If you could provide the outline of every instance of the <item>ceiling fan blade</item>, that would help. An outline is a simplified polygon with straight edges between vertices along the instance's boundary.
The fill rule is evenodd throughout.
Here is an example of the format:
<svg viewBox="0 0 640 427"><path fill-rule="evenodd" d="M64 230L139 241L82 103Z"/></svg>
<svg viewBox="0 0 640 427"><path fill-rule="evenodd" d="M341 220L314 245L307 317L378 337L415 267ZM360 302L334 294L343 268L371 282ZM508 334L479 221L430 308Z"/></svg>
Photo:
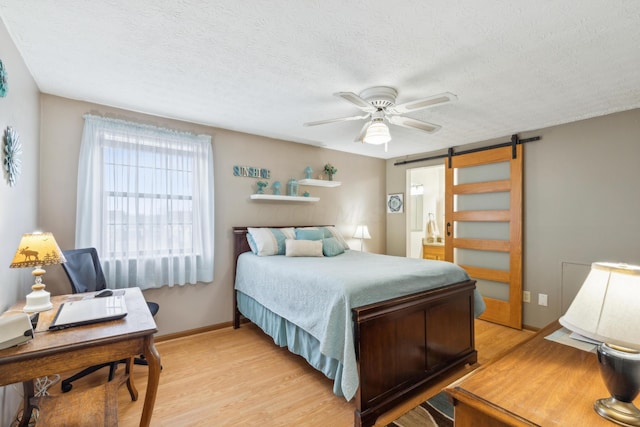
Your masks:
<svg viewBox="0 0 640 427"><path fill-rule="evenodd" d="M455 101L457 100L457 96L449 92L438 94L426 98L408 102L386 108L386 111L392 114L402 114L436 106Z"/></svg>
<svg viewBox="0 0 640 427"><path fill-rule="evenodd" d="M364 138L366 134L368 128L371 124L373 122L366 122L361 129L360 133L358 135L354 140L354 142L359 142L364 143Z"/></svg>
<svg viewBox="0 0 640 427"><path fill-rule="evenodd" d="M369 118L370 114L365 114L365 115L340 118L324 120L313 122L309 122L302 124L305 126L312 126L330 123L348 121L360 120Z"/></svg>
<svg viewBox="0 0 640 427"><path fill-rule="evenodd" d="M408 128L420 130L429 133L434 133L438 131L442 126L430 123L402 116L386 116L386 119L392 124Z"/></svg>
<svg viewBox="0 0 640 427"><path fill-rule="evenodd" d="M360 109L367 112L371 113L377 110L373 105L362 98L356 94L351 92L338 92L333 95L338 96L350 102Z"/></svg>

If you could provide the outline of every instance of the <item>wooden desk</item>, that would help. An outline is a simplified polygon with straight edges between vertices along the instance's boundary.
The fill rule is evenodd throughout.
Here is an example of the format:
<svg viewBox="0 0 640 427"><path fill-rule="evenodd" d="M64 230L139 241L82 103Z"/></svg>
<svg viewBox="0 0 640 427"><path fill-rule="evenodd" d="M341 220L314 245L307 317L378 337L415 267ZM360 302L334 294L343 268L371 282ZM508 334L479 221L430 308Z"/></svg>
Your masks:
<svg viewBox="0 0 640 427"><path fill-rule="evenodd" d="M601 377L596 354L548 340L543 338L560 328L559 322L555 322L541 330L530 339L495 361L482 367L448 387L445 391L454 399L456 427L513 426L603 426L610 427L615 425L599 416L592 407L597 399L611 396Z"/></svg>
<svg viewBox="0 0 640 427"><path fill-rule="evenodd" d="M34 339L22 345L0 350L0 386L25 381L25 390L33 392L32 379L64 372L82 369L100 363L123 359L143 354L148 362L148 380L140 426L149 426L159 383L160 367L160 357L155 347L153 335L158 329L139 288L130 288L126 290L125 297L128 313L123 319L54 331L47 330L60 304L65 301L81 299L89 294L76 294L52 297L53 309L40 314ZM24 303L19 303L3 315L9 315L13 311L20 311ZM29 415L22 418L28 423ZM24 396L27 403L30 396Z"/></svg>

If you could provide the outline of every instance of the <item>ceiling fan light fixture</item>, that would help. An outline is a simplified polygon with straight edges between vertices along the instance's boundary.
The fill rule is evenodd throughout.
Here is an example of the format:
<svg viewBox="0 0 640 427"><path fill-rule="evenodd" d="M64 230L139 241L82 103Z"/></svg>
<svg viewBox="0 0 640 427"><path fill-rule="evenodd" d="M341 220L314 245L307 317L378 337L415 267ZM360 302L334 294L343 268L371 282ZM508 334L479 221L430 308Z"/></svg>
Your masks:
<svg viewBox="0 0 640 427"><path fill-rule="evenodd" d="M376 145L385 144L391 140L390 133L388 127L384 123L380 122L374 122L369 126L363 139L363 142Z"/></svg>

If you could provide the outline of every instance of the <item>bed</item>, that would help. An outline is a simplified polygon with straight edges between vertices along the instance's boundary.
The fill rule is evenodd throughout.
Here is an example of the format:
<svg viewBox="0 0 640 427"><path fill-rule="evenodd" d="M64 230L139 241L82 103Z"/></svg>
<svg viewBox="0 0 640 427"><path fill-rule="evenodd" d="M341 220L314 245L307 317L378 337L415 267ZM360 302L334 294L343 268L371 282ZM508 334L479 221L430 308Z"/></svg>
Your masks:
<svg viewBox="0 0 640 427"><path fill-rule="evenodd" d="M273 338L275 343L305 358L307 362L334 381L334 394L355 402L355 426L372 426L378 416L404 400L418 388L440 374L459 366L476 363L477 353L474 347L474 318L484 310L484 303L475 289L475 284L462 269L449 263L387 256L348 250L338 256L313 258L309 257L259 256L252 252L247 239L247 227L233 227L236 264L234 286L234 327L239 328L242 317L250 320ZM340 293L328 292L335 287ZM429 282L426 290L422 282ZM314 292L310 298L306 292Z"/></svg>

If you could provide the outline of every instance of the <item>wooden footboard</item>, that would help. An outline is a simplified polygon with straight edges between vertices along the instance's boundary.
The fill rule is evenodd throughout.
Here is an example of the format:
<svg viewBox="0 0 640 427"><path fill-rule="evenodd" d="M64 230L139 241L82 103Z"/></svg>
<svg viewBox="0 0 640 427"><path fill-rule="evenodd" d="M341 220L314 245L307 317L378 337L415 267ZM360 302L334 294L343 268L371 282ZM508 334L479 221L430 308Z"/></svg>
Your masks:
<svg viewBox="0 0 640 427"><path fill-rule="evenodd" d="M467 363L477 363L477 353L474 346L474 297L475 281L471 280L442 288L352 309L355 330L356 352L360 383L356 398L355 426L372 426L378 416L404 400L418 388L444 372Z"/></svg>

